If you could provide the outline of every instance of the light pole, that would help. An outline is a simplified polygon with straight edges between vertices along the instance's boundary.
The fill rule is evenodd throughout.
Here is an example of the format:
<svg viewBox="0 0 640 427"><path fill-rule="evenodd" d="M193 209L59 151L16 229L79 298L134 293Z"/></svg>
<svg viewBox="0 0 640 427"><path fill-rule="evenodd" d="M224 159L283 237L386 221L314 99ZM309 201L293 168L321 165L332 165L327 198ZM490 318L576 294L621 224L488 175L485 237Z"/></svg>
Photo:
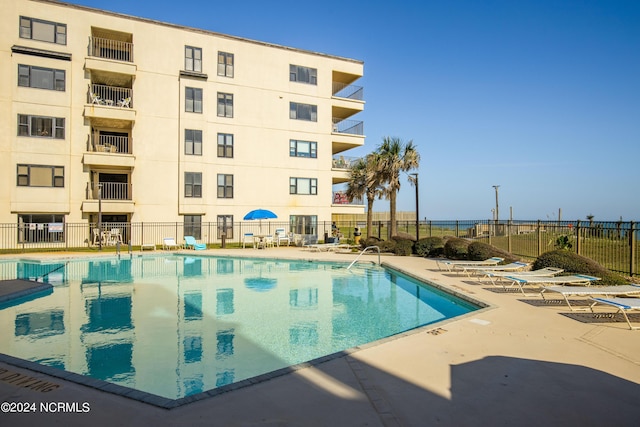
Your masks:
<svg viewBox="0 0 640 427"><path fill-rule="evenodd" d="M495 217L496 221L499 221L499 205L498 190L500 186L501 185L493 185L493 187L495 190L495 196L496 204L495 213Z"/></svg>
<svg viewBox="0 0 640 427"><path fill-rule="evenodd" d="M412 173L409 175L413 176L415 185L415 190L416 210L416 244L419 240L419 198L418 177L418 173Z"/></svg>

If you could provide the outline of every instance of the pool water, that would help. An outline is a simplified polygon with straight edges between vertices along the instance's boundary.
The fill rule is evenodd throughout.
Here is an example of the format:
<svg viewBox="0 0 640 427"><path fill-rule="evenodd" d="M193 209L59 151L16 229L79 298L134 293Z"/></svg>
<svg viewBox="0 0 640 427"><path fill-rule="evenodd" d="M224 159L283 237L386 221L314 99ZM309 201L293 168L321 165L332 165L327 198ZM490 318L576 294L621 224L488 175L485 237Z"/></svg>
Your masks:
<svg viewBox="0 0 640 427"><path fill-rule="evenodd" d="M347 271L346 264L320 262L170 255L83 260L64 262L4 262L0 264L2 279L15 278L46 280L54 285L53 293L25 298L0 305L0 324L4 325L4 333L0 334L0 352L16 357L173 399L185 397L364 344L478 309L469 303L418 282L396 271L375 266L359 264Z"/></svg>

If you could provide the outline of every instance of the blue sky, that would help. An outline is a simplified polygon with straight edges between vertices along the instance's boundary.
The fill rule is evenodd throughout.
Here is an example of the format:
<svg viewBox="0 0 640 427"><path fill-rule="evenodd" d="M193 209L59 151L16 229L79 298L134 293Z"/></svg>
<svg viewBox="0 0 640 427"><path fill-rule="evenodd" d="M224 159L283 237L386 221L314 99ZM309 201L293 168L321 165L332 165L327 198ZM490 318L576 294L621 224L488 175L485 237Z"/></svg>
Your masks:
<svg viewBox="0 0 640 427"><path fill-rule="evenodd" d="M76 0L72 3L313 51L363 60L366 75L356 83L364 87L365 111L354 118L365 121L366 146L344 154L358 156L373 151L386 135L414 141L421 154L419 177L421 219L490 219L495 205L495 185L499 185L500 219L506 219L512 207L514 220L558 219L560 209L563 221L582 219L591 214L597 220L640 220L640 0L529 1L525 0L353 1L349 2L329 0L318 2L248 0L232 2L197 0L143 2L127 0ZM405 180L398 199L398 210L415 210L415 189ZM382 199L374 204L375 211L388 210L388 201Z"/></svg>

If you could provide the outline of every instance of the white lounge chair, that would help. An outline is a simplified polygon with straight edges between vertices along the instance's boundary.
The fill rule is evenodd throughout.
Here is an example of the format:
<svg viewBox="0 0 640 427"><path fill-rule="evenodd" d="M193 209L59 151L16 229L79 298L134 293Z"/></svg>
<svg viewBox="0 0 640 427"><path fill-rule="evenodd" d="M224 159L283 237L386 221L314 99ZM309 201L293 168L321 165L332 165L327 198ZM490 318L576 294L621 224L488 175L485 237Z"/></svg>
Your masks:
<svg viewBox="0 0 640 427"><path fill-rule="evenodd" d="M515 272L521 270L529 266L529 263L519 262L513 262L508 264L502 265L488 266L468 265L464 264L460 265L454 265L452 270L459 270L468 276L474 275L479 273L483 273L483 275L485 271L492 271Z"/></svg>
<svg viewBox="0 0 640 427"><path fill-rule="evenodd" d="M504 261L504 258L498 257L492 257L482 261L458 260L437 260L437 265L440 270L452 271L455 266L465 266L463 265L472 266L494 266L503 261Z"/></svg>
<svg viewBox="0 0 640 427"><path fill-rule="evenodd" d="M558 293L563 296L564 300L572 311L579 310L572 307L568 299L569 296L582 296L586 297L601 296L607 297L626 295L640 294L640 285L631 285L607 286L603 287L599 286L551 286L543 288L540 293L542 298L546 300L545 293L548 292Z"/></svg>
<svg viewBox="0 0 640 427"><path fill-rule="evenodd" d="M174 237L168 237L163 239L163 250L171 250L172 248L177 249L181 249L181 245L177 244Z"/></svg>
<svg viewBox="0 0 640 427"><path fill-rule="evenodd" d="M557 268L553 267L545 267L545 268L534 270L517 272L518 277L549 277L558 275L564 271L564 269ZM515 274L513 272L497 271L483 271L484 275L483 278L487 278L491 281L493 285L496 285L496 280L499 281L503 280L507 277Z"/></svg>
<svg viewBox="0 0 640 427"><path fill-rule="evenodd" d="M621 311L631 330L640 329L639 325L637 326L633 327L628 317L627 312L634 311L640 311L640 299L636 298L591 298L594 302L590 307L593 313L593 307L599 304L604 304L612 306L618 309L616 313Z"/></svg>
<svg viewBox="0 0 640 427"><path fill-rule="evenodd" d="M513 274L505 277L505 280L510 281L512 286L518 285L522 293L526 296L524 290L524 286L529 285L535 285L542 288L546 285L583 285L587 286L595 281L600 280L600 278L586 275L551 276L520 276ZM506 289L506 285L502 287Z"/></svg>

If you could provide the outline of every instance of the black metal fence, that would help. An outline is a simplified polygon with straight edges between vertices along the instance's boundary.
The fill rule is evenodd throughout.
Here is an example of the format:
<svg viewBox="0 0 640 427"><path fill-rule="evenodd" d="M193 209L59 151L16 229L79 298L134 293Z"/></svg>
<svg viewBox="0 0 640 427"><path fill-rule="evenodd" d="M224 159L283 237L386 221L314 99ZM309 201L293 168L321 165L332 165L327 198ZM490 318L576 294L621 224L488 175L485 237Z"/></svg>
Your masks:
<svg viewBox="0 0 640 427"><path fill-rule="evenodd" d="M100 229L94 224L87 223L11 224L0 224L0 252L62 251L77 250L84 248L109 250L118 246L123 250L129 246L138 249L143 245L161 248L164 238L171 237L179 244L184 243L184 236L194 236L198 242L206 244L210 247L240 247L245 233L274 235L277 229L284 229L293 244L299 245L323 241L337 233L330 221L307 224L300 226L284 221L238 221L232 224L212 222L196 224L150 222L128 223L102 223ZM541 254L559 247L563 247L594 260L610 270L631 276L640 274L640 257L638 249L639 231L637 222L556 221L539 221L452 220L448 221L420 221L418 234L415 221L397 221L398 232L409 237L453 236L483 241L526 259L534 259ZM353 242L355 227L359 228L363 237L367 236L366 221L343 221L336 224L341 238ZM375 221L370 234L381 239L389 239L389 221Z"/></svg>

